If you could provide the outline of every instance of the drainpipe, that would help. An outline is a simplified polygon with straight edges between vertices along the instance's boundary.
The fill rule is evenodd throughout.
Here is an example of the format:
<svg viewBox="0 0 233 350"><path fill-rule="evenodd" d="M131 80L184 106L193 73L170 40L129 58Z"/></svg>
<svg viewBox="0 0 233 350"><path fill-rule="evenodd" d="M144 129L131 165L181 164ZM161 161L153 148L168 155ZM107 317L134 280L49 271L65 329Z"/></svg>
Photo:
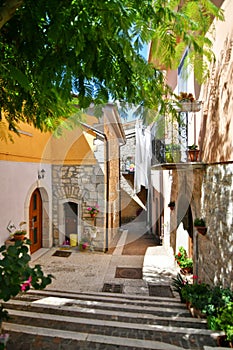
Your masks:
<svg viewBox="0 0 233 350"><path fill-rule="evenodd" d="M106 181L106 189L105 193L106 207L106 222L105 233L106 231L105 238L105 243L104 252L107 252L108 250L108 233L109 213L109 189L108 185L109 181L109 150L108 145L107 138L105 133L85 123L81 122L81 125L97 134L99 136L104 140L105 150L106 155L105 159L105 163Z"/></svg>

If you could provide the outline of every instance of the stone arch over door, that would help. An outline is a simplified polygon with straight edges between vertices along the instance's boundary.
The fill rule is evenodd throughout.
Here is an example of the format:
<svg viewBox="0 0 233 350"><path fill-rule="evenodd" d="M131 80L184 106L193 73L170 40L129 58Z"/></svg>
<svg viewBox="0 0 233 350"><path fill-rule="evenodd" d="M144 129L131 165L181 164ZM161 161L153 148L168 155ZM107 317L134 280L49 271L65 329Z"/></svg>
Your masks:
<svg viewBox="0 0 233 350"><path fill-rule="evenodd" d="M188 253L189 257L193 257L193 221L192 212L190 204L190 200L184 195L181 195L178 200L177 221L176 243L176 251L179 246L184 246Z"/></svg>

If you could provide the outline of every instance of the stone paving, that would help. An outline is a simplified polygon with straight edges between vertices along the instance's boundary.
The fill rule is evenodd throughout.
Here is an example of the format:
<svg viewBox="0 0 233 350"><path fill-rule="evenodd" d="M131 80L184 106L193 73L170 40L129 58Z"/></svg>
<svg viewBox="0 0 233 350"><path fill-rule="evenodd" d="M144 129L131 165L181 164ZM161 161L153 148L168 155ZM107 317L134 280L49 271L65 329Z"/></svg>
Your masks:
<svg viewBox="0 0 233 350"><path fill-rule="evenodd" d="M146 232L145 224L141 222L124 226L116 248L111 254L96 252L79 252L76 248L72 248L72 254L68 257L57 257L52 254L59 248L45 249L41 250L32 256L32 264L41 264L44 272L53 274L55 278L45 291L41 291L41 298L51 297L66 298L70 300L67 305L54 305L54 299L51 305L43 306L38 305L39 317L30 300L25 300L15 301L11 309L16 321L18 316L20 320L6 326L6 330L10 331L12 335L8 350L65 349L69 350L78 349L138 349L176 350L181 349L210 349L216 346L216 342L207 329L204 321L199 321L190 317L184 305L180 303L178 296L174 298L161 298L149 297L148 284L171 285L171 279L178 272L171 252L162 246L149 247L144 255L122 255L123 248L127 238L127 230L135 230L137 237ZM116 267L125 267L142 268L143 274L143 279L115 278ZM105 283L123 284L123 294L111 293L106 294L100 293ZM70 322L73 327L73 322L80 322L77 333L67 327ZM62 329L53 329L48 326L55 321L57 325L62 321ZM35 312L36 326L36 337L34 331L32 313ZM58 317L56 322L52 309L57 309L56 316L60 311L62 316ZM21 324L20 317L29 323ZM42 311L45 307L50 308L50 312ZM17 312L17 302L21 303L19 308ZM47 329L43 327L46 319L46 325ZM79 319L83 313L83 318Z"/></svg>
<svg viewBox="0 0 233 350"><path fill-rule="evenodd" d="M45 249L32 256L32 264L41 264L44 272L53 274L55 278L48 289L57 290L87 292L89 291L96 292L102 291L104 283L115 283L124 284L124 294L140 294L148 295L148 283L167 284L171 284L171 277L177 275L177 270L174 263L174 259L171 253L162 246L149 247L145 255L122 255L122 251L129 231L135 230L135 239L144 234L146 229L144 221L137 221L133 224L125 225L122 230L122 233L115 249L112 254L108 254L94 251L92 252L87 251L83 252L78 251L76 248L72 248L72 254L68 257L58 257L53 255L57 248L53 248L48 250ZM143 269L143 279L129 279L115 278L116 267L130 267Z"/></svg>

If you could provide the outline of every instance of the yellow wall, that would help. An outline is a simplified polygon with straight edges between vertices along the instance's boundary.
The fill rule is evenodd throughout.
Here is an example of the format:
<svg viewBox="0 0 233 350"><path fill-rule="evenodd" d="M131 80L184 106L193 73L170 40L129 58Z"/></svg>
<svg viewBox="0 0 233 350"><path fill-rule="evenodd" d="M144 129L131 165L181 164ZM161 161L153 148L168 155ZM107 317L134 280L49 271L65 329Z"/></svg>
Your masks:
<svg viewBox="0 0 233 350"><path fill-rule="evenodd" d="M90 164L96 163L93 154L93 142L91 142L90 138L94 139L95 135L91 135L89 134L87 139L80 126L71 131L65 130L61 138L54 137L51 133L47 132L42 133L42 132L27 124L21 123L19 126L20 134L19 136L11 132L11 135L13 139L13 143L8 140L7 143L4 141L0 141L0 160L23 162L37 162L52 163L81 164L84 162ZM97 121L96 117L86 116L85 121L86 123L91 125Z"/></svg>

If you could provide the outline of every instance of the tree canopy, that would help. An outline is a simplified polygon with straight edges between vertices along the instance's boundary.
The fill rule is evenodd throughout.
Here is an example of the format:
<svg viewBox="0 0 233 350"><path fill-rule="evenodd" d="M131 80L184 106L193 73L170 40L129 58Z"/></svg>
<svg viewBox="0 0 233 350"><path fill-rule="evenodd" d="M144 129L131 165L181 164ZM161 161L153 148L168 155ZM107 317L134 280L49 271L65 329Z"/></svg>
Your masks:
<svg viewBox="0 0 233 350"><path fill-rule="evenodd" d="M176 66L185 46L189 46L191 52L200 57L204 55L210 56L211 43L204 37L214 15L222 19L222 14L210 0L183 0L180 7L180 0L44 0L0 0L0 26L1 30L0 45L1 54L0 59L1 70L0 87L0 96L1 112L9 124L10 129L14 130L19 121L30 123L42 130L51 130L59 124L61 119L74 115L73 101L74 93L77 98L76 104L81 108L89 106L91 102L98 104L107 103L109 99L123 101L150 108L164 108L168 91L164 84L161 71L149 63L141 54L142 46L153 42L153 50L160 63L164 64L167 68Z"/></svg>

